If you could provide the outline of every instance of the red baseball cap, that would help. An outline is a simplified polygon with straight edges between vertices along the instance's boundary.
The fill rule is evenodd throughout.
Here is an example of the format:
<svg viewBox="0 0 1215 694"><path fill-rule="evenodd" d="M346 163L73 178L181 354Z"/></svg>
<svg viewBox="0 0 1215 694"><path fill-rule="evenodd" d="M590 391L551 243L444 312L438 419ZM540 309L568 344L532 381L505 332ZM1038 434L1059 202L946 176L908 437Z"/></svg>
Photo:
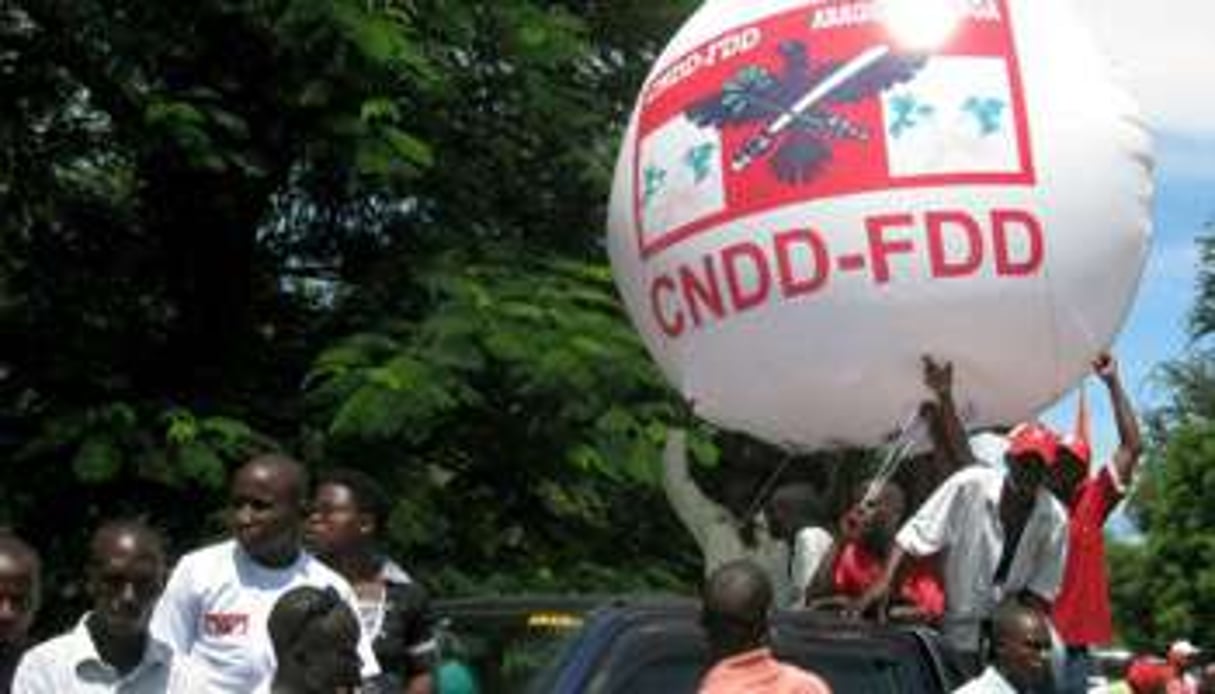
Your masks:
<svg viewBox="0 0 1215 694"><path fill-rule="evenodd" d="M1033 454L1039 456L1047 466L1053 466L1057 460L1057 448L1059 444L1059 438L1054 432L1044 425L1038 422L1028 422L1017 425L1009 432L1009 446L1005 456L1014 460L1028 454Z"/></svg>
<svg viewBox="0 0 1215 694"><path fill-rule="evenodd" d="M1139 656L1130 663L1125 676L1126 682L1134 694L1152 694L1156 692L1163 692L1174 675L1173 668L1166 662L1147 656Z"/></svg>

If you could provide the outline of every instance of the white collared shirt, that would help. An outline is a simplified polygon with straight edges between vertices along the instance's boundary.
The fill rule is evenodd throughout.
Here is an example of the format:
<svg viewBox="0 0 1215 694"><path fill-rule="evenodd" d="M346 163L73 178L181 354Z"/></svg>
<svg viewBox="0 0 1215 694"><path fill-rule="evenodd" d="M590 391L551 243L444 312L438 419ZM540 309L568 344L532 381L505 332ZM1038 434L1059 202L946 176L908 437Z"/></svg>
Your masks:
<svg viewBox="0 0 1215 694"><path fill-rule="evenodd" d="M981 465L972 465L957 472L945 481L902 527L896 537L897 544L908 554L921 557L942 552L946 594L946 612L942 630L947 641L957 649L972 653L979 650L980 621L988 618L1002 596L1026 589L1046 600L1053 600L1060 589L1066 559L1067 527L1066 513L1061 504L1044 488L1039 489L1003 585L995 585L994 576L1004 549L1005 535L999 512L999 497L1007 476L1004 471Z"/></svg>
<svg viewBox="0 0 1215 694"><path fill-rule="evenodd" d="M120 673L100 657L86 625L87 613L73 630L39 644L24 654L15 673L11 690L15 694L94 694L109 693L132 694L205 694L205 684L197 671L183 658L176 657L168 645L150 636L142 659L137 666L125 674Z"/></svg>
<svg viewBox="0 0 1215 694"><path fill-rule="evenodd" d="M969 681L959 688L954 690L954 694L1018 694L1016 688L993 666L988 666L979 676Z"/></svg>

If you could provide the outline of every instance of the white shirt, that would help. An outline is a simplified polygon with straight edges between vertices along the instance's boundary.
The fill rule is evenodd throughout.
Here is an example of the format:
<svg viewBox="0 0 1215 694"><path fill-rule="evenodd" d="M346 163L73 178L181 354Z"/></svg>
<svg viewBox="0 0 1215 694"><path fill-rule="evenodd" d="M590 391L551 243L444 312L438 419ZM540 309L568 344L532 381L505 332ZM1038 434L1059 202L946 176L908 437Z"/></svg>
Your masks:
<svg viewBox="0 0 1215 694"><path fill-rule="evenodd" d="M672 435L668 440L663 457L664 468L663 487L669 502L682 523L693 536L701 550L704 561L704 572L707 576L724 564L739 559L749 559L764 569L773 585L775 605L784 607L793 603L793 593L790 581L789 551L787 543L770 535L763 513L756 516L755 543L749 545L743 542L738 521L728 509L704 495L690 475L683 437Z"/></svg>
<svg viewBox="0 0 1215 694"><path fill-rule="evenodd" d="M954 694L1018 694L1017 689L992 666L988 666L980 675L954 690Z"/></svg>
<svg viewBox="0 0 1215 694"><path fill-rule="evenodd" d="M959 650L972 653L978 651L980 622L989 617L1002 596L1026 589L1047 600L1053 600L1060 588L1066 557L1067 529L1066 513L1061 504L1044 488L1039 489L1003 585L995 585L994 576L1004 548L1005 534L999 515L999 497L1007 476L1004 471L984 466L972 465L957 472L945 481L897 533L896 542L907 553L921 558L944 550L943 568L946 597L946 611L942 630L946 640Z"/></svg>
<svg viewBox="0 0 1215 694"><path fill-rule="evenodd" d="M256 563L233 539L186 554L175 567L153 616L152 632L179 653L187 654L207 678L211 692L246 694L271 677L275 668L274 654L267 628L269 614L276 600L287 591L297 586L334 587L357 615L357 600L349 584L338 574L302 550L296 561L287 567L275 569ZM358 645L364 678L379 674L379 669L367 634L362 634Z"/></svg>
<svg viewBox="0 0 1215 694"><path fill-rule="evenodd" d="M804 527L796 533L791 569L791 578L796 603L801 605L806 589L818 570L823 559L830 551L834 542L833 536L822 527Z"/></svg>
<svg viewBox="0 0 1215 694"><path fill-rule="evenodd" d="M121 674L100 657L86 626L87 613L73 630L39 644L24 654L15 672L10 691L16 694L94 694L109 693L132 694L205 694L205 682L184 658L176 657L168 645L153 638L148 639L143 658L137 666L125 674Z"/></svg>

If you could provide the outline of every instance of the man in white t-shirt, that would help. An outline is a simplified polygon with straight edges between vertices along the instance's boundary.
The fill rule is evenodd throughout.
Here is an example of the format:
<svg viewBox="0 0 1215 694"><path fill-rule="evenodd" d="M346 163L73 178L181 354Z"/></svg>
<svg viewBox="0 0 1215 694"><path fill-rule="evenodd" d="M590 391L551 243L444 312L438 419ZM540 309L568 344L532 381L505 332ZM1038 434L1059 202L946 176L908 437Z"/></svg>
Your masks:
<svg viewBox="0 0 1215 694"><path fill-rule="evenodd" d="M292 588L303 585L334 588L354 610L358 604L349 583L301 548L308 485L306 472L298 462L281 455L263 455L248 462L236 473L231 487L230 520L234 538L187 554L176 565L152 620L152 632L180 653L188 654L208 678L209 691L247 694L274 674L275 660L266 625L275 600ZM358 643L364 678L376 675L380 671L365 634Z"/></svg>
<svg viewBox="0 0 1215 694"><path fill-rule="evenodd" d="M168 645L149 635L148 624L156 601L164 585L166 565L160 537L146 525L131 521L110 521L98 529L91 540L86 575L86 589L93 603L91 611L85 614L73 629L27 650L16 669L11 690L14 694L99 694L110 692L129 694L206 694L207 690L199 674L185 658L176 655Z"/></svg>

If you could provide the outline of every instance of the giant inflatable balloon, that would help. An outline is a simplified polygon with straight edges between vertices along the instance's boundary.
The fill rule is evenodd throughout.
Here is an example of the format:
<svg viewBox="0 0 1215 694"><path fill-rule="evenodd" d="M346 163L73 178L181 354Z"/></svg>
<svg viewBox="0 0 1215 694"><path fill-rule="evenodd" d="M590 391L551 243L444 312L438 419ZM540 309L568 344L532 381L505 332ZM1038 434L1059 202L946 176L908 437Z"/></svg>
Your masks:
<svg viewBox="0 0 1215 694"><path fill-rule="evenodd" d="M619 155L610 205L608 243L615 276L631 317L667 378L708 420L782 444L809 447L882 442L928 395L921 381L921 354L954 361L958 396L970 425L1013 423L1048 405L1087 372L1090 357L1112 341L1132 301L1148 248L1151 186L1150 142L1129 98L1118 88L1088 35L1064 0L708 0L662 52L639 94Z"/></svg>

